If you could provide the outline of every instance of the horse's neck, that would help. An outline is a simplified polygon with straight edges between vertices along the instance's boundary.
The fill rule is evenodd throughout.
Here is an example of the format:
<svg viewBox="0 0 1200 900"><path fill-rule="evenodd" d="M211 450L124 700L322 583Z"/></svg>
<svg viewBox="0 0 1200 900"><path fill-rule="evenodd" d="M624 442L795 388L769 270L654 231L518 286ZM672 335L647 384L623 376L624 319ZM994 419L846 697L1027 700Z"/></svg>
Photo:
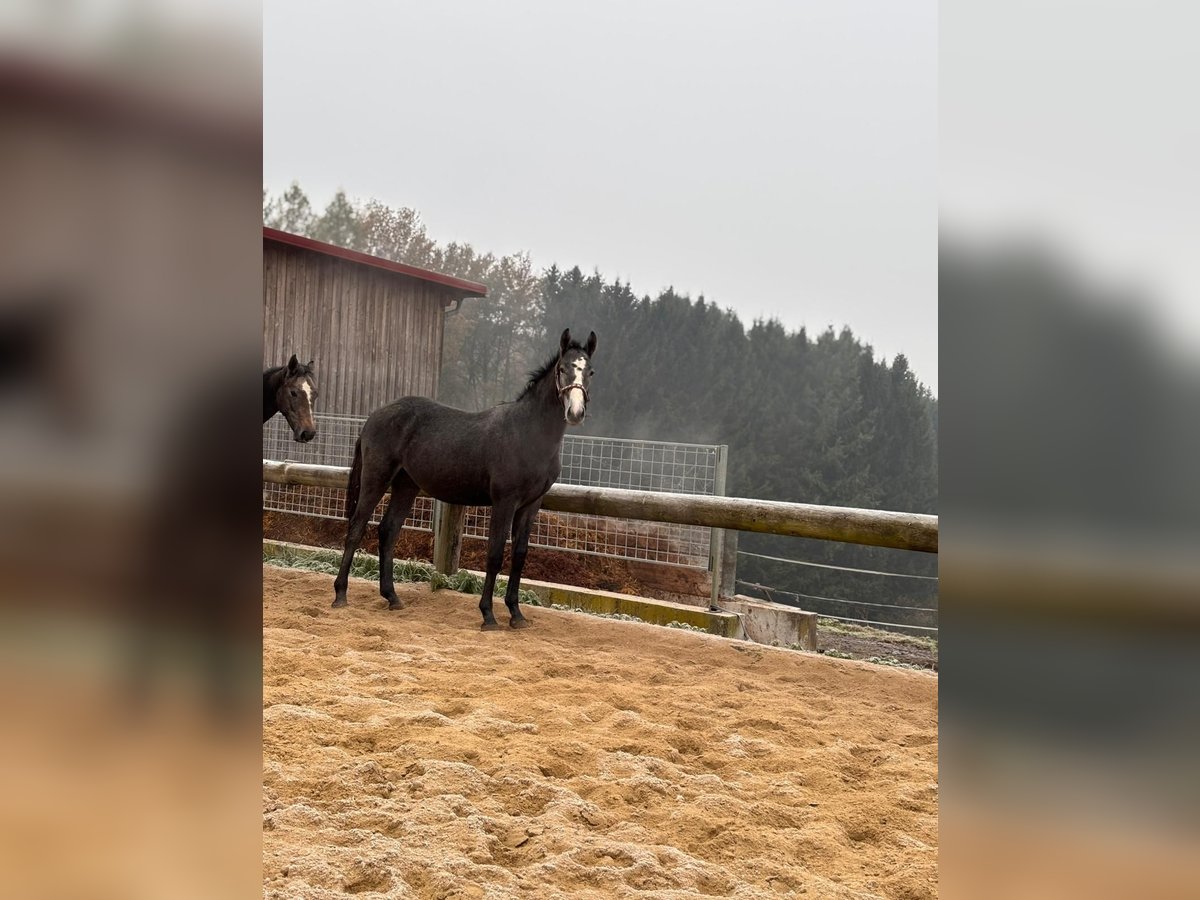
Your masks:
<svg viewBox="0 0 1200 900"><path fill-rule="evenodd" d="M279 377L282 367L266 370L263 374L263 423L267 421L279 411L276 400L276 394L278 387Z"/></svg>
<svg viewBox="0 0 1200 900"><path fill-rule="evenodd" d="M534 439L541 436L549 446L557 447L561 442L566 430L566 424L561 404L558 398L553 371L544 376L516 405L525 405L524 414L528 415L540 424L535 435L529 435Z"/></svg>

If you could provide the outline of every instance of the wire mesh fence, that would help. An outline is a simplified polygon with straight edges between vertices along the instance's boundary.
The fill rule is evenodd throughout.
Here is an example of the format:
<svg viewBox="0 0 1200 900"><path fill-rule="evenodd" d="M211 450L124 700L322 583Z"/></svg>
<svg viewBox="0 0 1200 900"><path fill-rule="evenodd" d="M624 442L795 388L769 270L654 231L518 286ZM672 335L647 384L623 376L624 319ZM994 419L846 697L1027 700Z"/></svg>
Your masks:
<svg viewBox="0 0 1200 900"><path fill-rule="evenodd" d="M712 495L719 493L719 446L567 435L562 443L560 483L626 489ZM711 530L703 527L665 524L542 511L535 521L529 542L535 546L703 569L709 566ZM318 436L308 444L296 443L282 417L273 418L264 428L263 453L264 459L344 466L352 464L354 447L365 417L317 414ZM263 507L267 510L338 519L344 518L345 490L294 485L264 484ZM487 538L490 520L490 507L471 507L464 517L463 533L465 537ZM429 498L419 497L404 527L427 531L432 530L433 504ZM372 522L378 523L387 503L386 496L373 513Z"/></svg>
<svg viewBox="0 0 1200 900"><path fill-rule="evenodd" d="M568 435L564 438L562 450L562 473L558 481L563 483L638 490L712 495L716 492L718 450L716 446Z"/></svg>
<svg viewBox="0 0 1200 900"><path fill-rule="evenodd" d="M317 437L306 445L294 441L291 430L282 416L276 416L265 425L263 435L263 459L326 465L347 466L352 465L354 447L365 417L321 414L314 417L317 423ZM346 490L297 485L284 485L265 483L263 487L263 510L292 513L323 518L340 519L345 517ZM432 530L433 502L429 497L419 497L404 527L425 531ZM377 525L388 503L386 496L377 506L370 521Z"/></svg>

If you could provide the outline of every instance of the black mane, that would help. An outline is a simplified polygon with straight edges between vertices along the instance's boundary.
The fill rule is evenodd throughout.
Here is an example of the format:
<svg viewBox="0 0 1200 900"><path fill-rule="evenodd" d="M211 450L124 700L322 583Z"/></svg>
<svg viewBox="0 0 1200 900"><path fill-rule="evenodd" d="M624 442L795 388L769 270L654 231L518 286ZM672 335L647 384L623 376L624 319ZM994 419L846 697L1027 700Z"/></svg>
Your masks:
<svg viewBox="0 0 1200 900"><path fill-rule="evenodd" d="M532 392L538 383L555 368L560 358L559 354L555 354L543 365L529 373L529 379L525 387L516 399L520 400ZM567 353L571 350L578 350L584 353L584 346L572 338L567 348Z"/></svg>
<svg viewBox="0 0 1200 900"><path fill-rule="evenodd" d="M270 378L284 371L288 368L288 364L285 364L272 367L264 371L264 379ZM309 376L313 374L313 367L306 364L298 364L296 372L292 377L301 376Z"/></svg>

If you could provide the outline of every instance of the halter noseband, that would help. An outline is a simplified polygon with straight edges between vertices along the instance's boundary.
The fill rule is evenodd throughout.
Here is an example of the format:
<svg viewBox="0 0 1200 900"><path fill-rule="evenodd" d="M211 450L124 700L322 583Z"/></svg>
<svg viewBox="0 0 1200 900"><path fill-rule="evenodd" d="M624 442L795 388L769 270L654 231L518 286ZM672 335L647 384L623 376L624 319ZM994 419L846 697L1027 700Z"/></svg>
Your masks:
<svg viewBox="0 0 1200 900"><path fill-rule="evenodd" d="M587 389L584 385L574 383L563 386L559 380L559 370L556 364L555 371L555 385L557 390L557 394L560 398L573 389L578 389L582 391L585 405L589 402L589 397Z"/></svg>

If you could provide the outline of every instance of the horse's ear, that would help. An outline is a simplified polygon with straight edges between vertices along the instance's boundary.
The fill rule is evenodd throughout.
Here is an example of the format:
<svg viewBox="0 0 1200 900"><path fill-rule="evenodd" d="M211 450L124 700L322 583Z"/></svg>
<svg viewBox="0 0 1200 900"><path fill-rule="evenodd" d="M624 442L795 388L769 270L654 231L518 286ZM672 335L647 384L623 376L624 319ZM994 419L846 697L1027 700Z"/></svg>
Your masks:
<svg viewBox="0 0 1200 900"><path fill-rule="evenodd" d="M568 349L570 345L570 331L568 327L563 332L560 339L560 355L565 353Z"/></svg>
<svg viewBox="0 0 1200 900"><path fill-rule="evenodd" d="M305 368L311 373L314 363L315 359L311 359L305 364Z"/></svg>
<svg viewBox="0 0 1200 900"><path fill-rule="evenodd" d="M293 373L297 370L298 366L298 361L297 357L294 353L290 359L288 363L287 368L289 374Z"/></svg>
<svg viewBox="0 0 1200 900"><path fill-rule="evenodd" d="M597 338L595 333L593 330L589 335L586 345L585 350L589 358L594 355L597 343Z"/></svg>

